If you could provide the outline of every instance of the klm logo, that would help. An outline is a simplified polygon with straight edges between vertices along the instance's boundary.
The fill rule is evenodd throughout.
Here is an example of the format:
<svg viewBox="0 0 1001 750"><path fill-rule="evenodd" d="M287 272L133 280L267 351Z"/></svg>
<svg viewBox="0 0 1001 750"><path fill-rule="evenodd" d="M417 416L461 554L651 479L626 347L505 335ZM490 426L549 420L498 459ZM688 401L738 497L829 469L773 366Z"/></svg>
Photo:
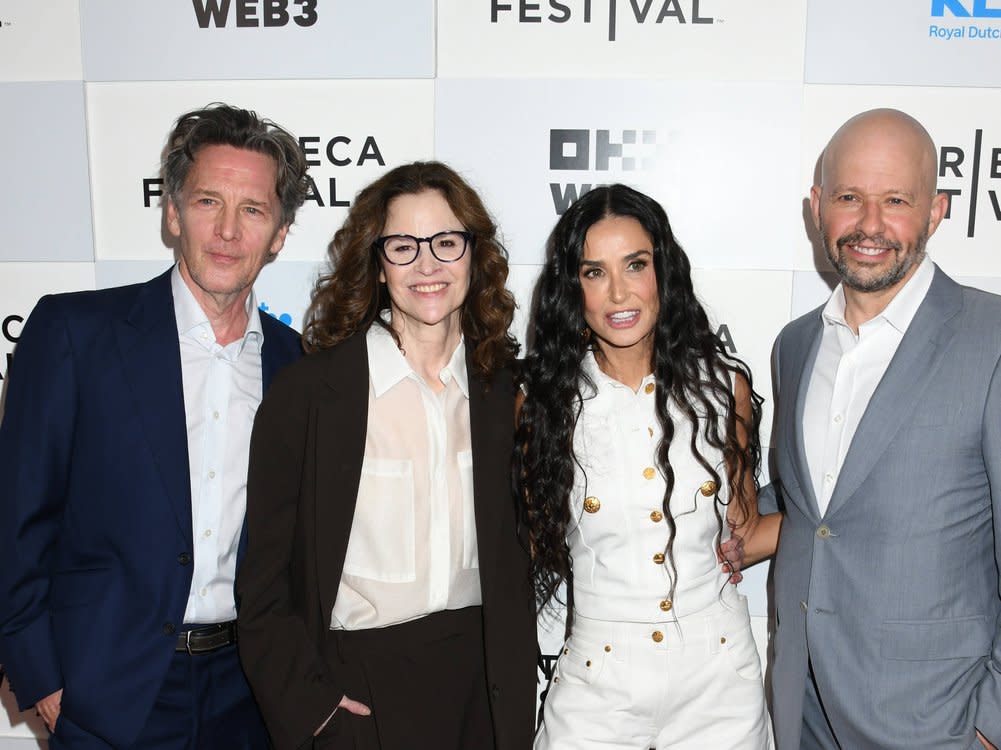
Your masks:
<svg viewBox="0 0 1001 750"><path fill-rule="evenodd" d="M192 0L193 8L198 26L204 30L212 26L219 28L227 27L232 19L237 28L274 27L285 27L291 22L300 27L311 27L317 22L317 0Z"/></svg>
<svg viewBox="0 0 1001 750"><path fill-rule="evenodd" d="M963 18L1001 19L1001 5L989 4L990 0L931 0L931 17L944 17L948 14L954 17Z"/></svg>
<svg viewBox="0 0 1001 750"><path fill-rule="evenodd" d="M627 129L613 137L612 131L603 129L550 129L549 170L553 172L627 172L654 169L656 162L657 136L656 130ZM562 215L574 201L593 187L593 182L564 184L553 182L550 187L556 215Z"/></svg>

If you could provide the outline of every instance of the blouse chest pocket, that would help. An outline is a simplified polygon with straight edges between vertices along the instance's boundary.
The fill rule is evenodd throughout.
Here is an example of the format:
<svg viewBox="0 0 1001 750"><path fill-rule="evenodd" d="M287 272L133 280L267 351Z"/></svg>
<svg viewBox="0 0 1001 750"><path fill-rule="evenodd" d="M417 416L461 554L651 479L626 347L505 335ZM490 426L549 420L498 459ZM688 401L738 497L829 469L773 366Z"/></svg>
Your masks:
<svg viewBox="0 0 1001 750"><path fill-rule="evenodd" d="M386 459L365 457L363 465L351 531L343 569L344 574L387 583L413 582L416 578L415 551L415 521L413 463L409 460Z"/></svg>

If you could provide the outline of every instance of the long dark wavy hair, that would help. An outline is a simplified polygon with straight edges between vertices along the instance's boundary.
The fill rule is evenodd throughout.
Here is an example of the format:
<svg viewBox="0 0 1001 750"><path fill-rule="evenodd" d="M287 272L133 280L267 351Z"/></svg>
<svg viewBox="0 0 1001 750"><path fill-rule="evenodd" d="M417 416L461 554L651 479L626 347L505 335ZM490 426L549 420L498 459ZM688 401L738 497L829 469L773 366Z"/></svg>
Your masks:
<svg viewBox="0 0 1001 750"><path fill-rule="evenodd" d="M670 503L677 478L668 456L677 429L667 405L672 402L691 428L690 451L720 489L724 486L719 467L699 450L697 440L700 434L708 446L722 452L730 502L735 502L746 520L752 510L748 487L757 487L760 458L759 426L763 399L752 391L750 369L740 360L726 353L692 287L690 262L673 235L666 213L655 200L625 185L593 188L570 206L554 228L538 289L532 327L534 345L526 360L522 374L525 397L519 413L513 469L514 488L522 503L521 517L530 547L533 581L539 610L551 604L562 582L572 582L572 563L567 540L576 457L573 448L573 436L586 394L594 394L594 385L581 367L587 350L598 346L587 333L579 275L585 237L592 226L608 216L636 218L651 239L660 308L654 328L651 369L656 379L656 415L664 434L656 450L656 461L667 482L662 504L669 532L664 554L670 565L673 597L676 568L673 552L676 526ZM749 422L737 412L732 382L745 377L752 402ZM717 488L716 517L722 531L719 492Z"/></svg>
<svg viewBox="0 0 1001 750"><path fill-rule="evenodd" d="M390 202L396 197L430 191L439 192L463 226L472 235L470 284L462 312L462 330L471 354L475 374L484 377L511 363L518 350L518 344L508 332L515 308L515 299L505 285L509 270L506 252L498 237L497 227L475 190L447 165L434 161L413 163L396 167L359 192L342 227L336 232L328 248L329 272L320 276L313 291L303 334L303 344L307 352L331 347L358 332L365 332L373 323L387 328L399 345L397 334L381 319L380 312L390 307L390 298L385 284L379 281L381 258L375 244L385 225Z"/></svg>

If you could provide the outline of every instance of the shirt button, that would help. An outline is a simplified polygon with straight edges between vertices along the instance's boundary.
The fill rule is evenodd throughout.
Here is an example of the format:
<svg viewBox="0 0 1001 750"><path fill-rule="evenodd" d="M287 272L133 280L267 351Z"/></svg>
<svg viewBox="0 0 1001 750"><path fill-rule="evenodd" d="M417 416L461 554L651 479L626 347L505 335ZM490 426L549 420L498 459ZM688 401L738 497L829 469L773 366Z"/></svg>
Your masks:
<svg viewBox="0 0 1001 750"><path fill-rule="evenodd" d="M666 599L660 602L659 606L662 611L666 612L670 611L673 607L673 603L670 599Z"/></svg>
<svg viewBox="0 0 1001 750"><path fill-rule="evenodd" d="M218 410L214 410L216 411L213 411L213 418L217 420L220 418L220 414Z"/></svg>
<svg viewBox="0 0 1001 750"><path fill-rule="evenodd" d="M658 523L663 520L663 516L662 512L658 510L655 510L650 513L650 520L654 522L654 523Z"/></svg>
<svg viewBox="0 0 1001 750"><path fill-rule="evenodd" d="M210 479L214 479L216 475L216 474L213 469L208 472L208 478Z"/></svg>
<svg viewBox="0 0 1001 750"><path fill-rule="evenodd" d="M654 631L651 636L654 642L659 643L663 641L664 636L661 631Z"/></svg>
<svg viewBox="0 0 1001 750"><path fill-rule="evenodd" d="M825 539L829 538L833 534L827 525L822 525L816 530L816 535L818 538Z"/></svg>
<svg viewBox="0 0 1001 750"><path fill-rule="evenodd" d="M655 469L651 467L648 467L643 470L643 477L647 480L652 480L656 474Z"/></svg>
<svg viewBox="0 0 1001 750"><path fill-rule="evenodd" d="M585 511L592 514L598 512L601 506L600 500L597 497L589 496L585 498L583 505Z"/></svg>
<svg viewBox="0 0 1001 750"><path fill-rule="evenodd" d="M655 384L653 383L648 383L644 388L644 390L646 394L650 394L654 392L655 390Z"/></svg>
<svg viewBox="0 0 1001 750"><path fill-rule="evenodd" d="M836 414L833 419L833 420L836 424L840 424L842 422L843 418L841 414Z"/></svg>
<svg viewBox="0 0 1001 750"><path fill-rule="evenodd" d="M206 529L204 532L204 537L208 538L209 537L212 535L212 530L210 529Z"/></svg>
<svg viewBox="0 0 1001 750"><path fill-rule="evenodd" d="M203 597L207 596L207 587L202 587L199 591L199 595Z"/></svg>
<svg viewBox="0 0 1001 750"><path fill-rule="evenodd" d="M664 563L665 557L664 553L659 552L654 554L652 559L654 563L660 565Z"/></svg>
<svg viewBox="0 0 1001 750"><path fill-rule="evenodd" d="M827 483L832 483L834 478L832 473L826 473L824 476L824 481Z"/></svg>

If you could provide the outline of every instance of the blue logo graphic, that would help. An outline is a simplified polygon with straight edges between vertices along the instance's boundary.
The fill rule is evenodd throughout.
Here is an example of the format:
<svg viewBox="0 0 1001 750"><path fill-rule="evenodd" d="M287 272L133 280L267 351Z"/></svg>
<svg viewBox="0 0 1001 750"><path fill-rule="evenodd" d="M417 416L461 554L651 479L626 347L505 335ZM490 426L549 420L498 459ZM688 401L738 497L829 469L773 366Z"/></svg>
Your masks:
<svg viewBox="0 0 1001 750"><path fill-rule="evenodd" d="M259 303L259 310L276 319L287 326L291 326L293 318L289 313L282 313L278 315L270 311L269 306L264 302Z"/></svg>
<svg viewBox="0 0 1001 750"><path fill-rule="evenodd" d="M947 9L950 15L960 18L992 18L1001 19L1001 6L990 7L987 0L931 0L931 17L944 17Z"/></svg>

